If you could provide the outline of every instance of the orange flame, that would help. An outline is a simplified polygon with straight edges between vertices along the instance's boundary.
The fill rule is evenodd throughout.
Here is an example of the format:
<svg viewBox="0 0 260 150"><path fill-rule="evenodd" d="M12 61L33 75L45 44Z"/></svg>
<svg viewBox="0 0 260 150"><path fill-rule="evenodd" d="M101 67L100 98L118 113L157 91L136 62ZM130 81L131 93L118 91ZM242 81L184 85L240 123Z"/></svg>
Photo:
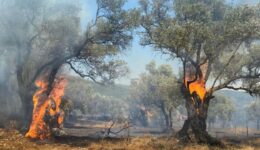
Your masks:
<svg viewBox="0 0 260 150"><path fill-rule="evenodd" d="M50 130L44 119L45 116L48 111L49 115L53 117L53 116L57 115L58 116L57 121L59 125L61 125L63 121L64 113L60 108L61 101L62 97L64 94L64 90L67 83L67 82L64 78L60 78L55 80L53 85L54 85L52 90L48 96L46 94L47 88L48 90L48 84L45 80L41 79L40 79L35 82L36 86L40 88L35 92L35 93L33 97L33 102L34 106L32 118L32 123L31 123L29 131L26 133L26 137L40 139L44 139L50 137Z"/></svg>
<svg viewBox="0 0 260 150"><path fill-rule="evenodd" d="M196 81L192 82L189 86L189 91L191 95L193 92L196 92L202 102L204 101L205 95L206 94L205 81L204 79L199 79ZM189 81L186 77L185 82L187 87L187 81Z"/></svg>
<svg viewBox="0 0 260 150"><path fill-rule="evenodd" d="M202 103L203 101L204 103L205 96L207 91L205 85L206 85L205 76L205 71L208 65L206 62L203 66L202 64L200 68L202 72L202 75L197 78L197 80L189 84L189 91L191 95L193 92L197 92L196 93L199 97ZM195 76L196 75L188 73L190 74L186 74L185 81L184 81L186 88L188 85L188 81L191 81L195 79Z"/></svg>

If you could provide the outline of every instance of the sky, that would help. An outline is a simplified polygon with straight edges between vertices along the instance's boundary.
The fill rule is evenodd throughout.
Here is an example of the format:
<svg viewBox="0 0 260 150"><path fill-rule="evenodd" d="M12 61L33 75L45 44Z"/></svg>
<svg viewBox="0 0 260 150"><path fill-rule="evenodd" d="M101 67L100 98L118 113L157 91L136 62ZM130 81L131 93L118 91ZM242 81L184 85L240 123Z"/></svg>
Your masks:
<svg viewBox="0 0 260 150"><path fill-rule="evenodd" d="M126 77L116 80L116 83L129 85L131 80L131 79L136 78L142 73L146 70L145 69L146 64L147 64L153 60L155 61L157 65L164 64L169 64L173 67L174 73L178 73L179 68L179 64L177 61L169 60L169 57L160 53L155 51L152 47L144 47L139 44L139 40L137 36L135 36L129 48L125 50L121 55L120 53L120 59L126 61L130 70L130 72ZM94 0L86 0L88 1L84 1L82 14L83 18L87 18L85 23L83 21L83 26L84 28L84 24L94 18L96 9L97 8L96 3ZM125 6L125 8L132 8L138 5L138 0L129 0Z"/></svg>
<svg viewBox="0 0 260 150"><path fill-rule="evenodd" d="M129 85L131 80L131 79L136 78L142 73L146 70L145 69L146 64L147 64L153 60L155 61L157 65L164 64L169 64L173 67L173 72L177 75L179 70L180 64L177 60L173 60L168 57L164 55L163 55L157 51L157 52L151 47L148 46L144 47L139 44L139 40L137 36L135 36L133 41L130 47L122 54L120 54L120 58L125 61L126 61L130 70L130 74L127 77L116 80L116 83L121 84ZM86 27L87 22L91 21L95 16L95 12L97 7L96 5L96 1L94 0L85 0L83 1L82 2L82 10L81 14L82 18L82 23L83 29L85 25ZM256 4L254 3L260 2L260 0L227 0L227 3L234 4L232 5L247 4ZM138 4L138 0L128 0L127 4L126 2L125 8L132 8L137 6Z"/></svg>

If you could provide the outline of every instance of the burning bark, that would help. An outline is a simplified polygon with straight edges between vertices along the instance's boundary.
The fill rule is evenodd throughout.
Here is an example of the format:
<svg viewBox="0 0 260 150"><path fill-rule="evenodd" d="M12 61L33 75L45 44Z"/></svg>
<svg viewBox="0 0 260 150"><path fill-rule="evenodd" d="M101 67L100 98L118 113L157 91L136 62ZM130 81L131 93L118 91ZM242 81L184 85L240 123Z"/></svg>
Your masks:
<svg viewBox="0 0 260 150"><path fill-rule="evenodd" d="M194 109L195 107L196 112L198 115L204 112L202 106L205 104L203 103L207 103L207 96L209 90L206 89L206 83L205 76L208 65L209 64L205 63L195 70L193 69L192 71L192 66L188 67L188 70L185 71L184 86L182 90L184 94L184 95L188 96L187 99L191 99Z"/></svg>
<svg viewBox="0 0 260 150"><path fill-rule="evenodd" d="M187 120L185 120L183 127L177 134L177 135L180 139L189 140L190 140L190 137L188 133L189 128L191 128L194 134L196 139L199 143L203 143L216 144L220 145L221 143L209 135L206 130L206 122L209 103L211 98L212 98L211 94L210 89L208 90L206 89L205 70L207 70L207 63L197 68L196 67L196 71L190 69L185 71L186 72L182 89L182 92L186 101L186 107L188 116Z"/></svg>
<svg viewBox="0 0 260 150"><path fill-rule="evenodd" d="M61 109L60 106L65 87L67 83L66 79L62 77L55 79L52 89L48 95L48 83L46 80L42 79L38 79L35 84L39 88L35 93L33 97L33 101L34 107L33 111L32 120L29 131L27 132L26 137L37 139L43 139L47 138L51 136L51 130L53 127L58 128L60 128L62 124L64 117L64 113Z"/></svg>
<svg viewBox="0 0 260 150"><path fill-rule="evenodd" d="M199 69L198 67L196 71L195 71L190 67L187 68L189 69L184 72L186 72L184 81L186 88L190 91L188 92L192 95L196 94L199 98L201 102L204 102L205 98L205 96L207 92L205 85L206 85L205 75L206 71L205 70L207 69L208 65L206 62L205 64L201 65Z"/></svg>

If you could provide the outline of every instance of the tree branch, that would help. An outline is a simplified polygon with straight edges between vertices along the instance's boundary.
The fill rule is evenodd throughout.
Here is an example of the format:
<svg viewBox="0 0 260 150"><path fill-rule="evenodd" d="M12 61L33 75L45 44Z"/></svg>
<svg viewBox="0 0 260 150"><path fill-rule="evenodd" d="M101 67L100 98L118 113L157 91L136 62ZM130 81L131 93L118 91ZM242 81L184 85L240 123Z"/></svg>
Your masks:
<svg viewBox="0 0 260 150"><path fill-rule="evenodd" d="M212 63L212 60L205 59L207 60L205 61L209 63L208 64L207 70L205 74L205 78L204 76L205 80L206 83L210 75L212 68L211 69L212 65L211 67Z"/></svg>
<svg viewBox="0 0 260 150"><path fill-rule="evenodd" d="M234 77L229 80L228 80L224 83L213 88L212 87L212 92L214 92L218 90L222 89L226 87L231 83L237 81L235 80L244 79L255 79L260 78L260 72L259 74L251 75L243 75Z"/></svg>
<svg viewBox="0 0 260 150"><path fill-rule="evenodd" d="M201 47L202 49L201 42L198 47L197 53L196 56L197 54L196 59L197 64L200 64L200 60L201 62L200 58L201 52Z"/></svg>
<svg viewBox="0 0 260 150"><path fill-rule="evenodd" d="M69 63L70 68L77 74L81 77L83 78L87 78L85 77L89 78L95 82L95 83L100 84L104 84L100 82L99 82L92 76L88 74L85 74L79 71L75 68L71 62L67 61L66 62L68 65Z"/></svg>
<svg viewBox="0 0 260 150"><path fill-rule="evenodd" d="M225 70L229 65L235 56L235 55L243 42L243 39L238 45L231 56L226 64L219 73L215 79L212 85L211 89L213 89L216 83L219 78L223 73Z"/></svg>
<svg viewBox="0 0 260 150"><path fill-rule="evenodd" d="M225 88L235 90L243 90L247 92L251 95L253 92L253 91L248 88L240 87L226 86L225 87Z"/></svg>

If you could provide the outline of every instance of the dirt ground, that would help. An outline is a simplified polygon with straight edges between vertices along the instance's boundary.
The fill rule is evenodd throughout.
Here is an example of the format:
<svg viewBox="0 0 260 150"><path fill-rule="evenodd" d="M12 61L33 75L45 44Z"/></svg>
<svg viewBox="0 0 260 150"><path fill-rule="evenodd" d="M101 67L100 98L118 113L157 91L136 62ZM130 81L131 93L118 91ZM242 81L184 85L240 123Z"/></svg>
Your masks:
<svg viewBox="0 0 260 150"><path fill-rule="evenodd" d="M190 144L181 143L174 138L166 137L152 137L148 136L120 139L95 139L68 137L59 138L40 141L31 140L26 138L20 133L16 130L12 130L0 129L0 150L144 150L177 150L181 149L188 150L192 150L231 149L255 150L260 149L260 138L253 138L245 140L227 139L222 140L225 144L225 148L219 147L214 147L206 145L199 145L195 143L188 143Z"/></svg>

